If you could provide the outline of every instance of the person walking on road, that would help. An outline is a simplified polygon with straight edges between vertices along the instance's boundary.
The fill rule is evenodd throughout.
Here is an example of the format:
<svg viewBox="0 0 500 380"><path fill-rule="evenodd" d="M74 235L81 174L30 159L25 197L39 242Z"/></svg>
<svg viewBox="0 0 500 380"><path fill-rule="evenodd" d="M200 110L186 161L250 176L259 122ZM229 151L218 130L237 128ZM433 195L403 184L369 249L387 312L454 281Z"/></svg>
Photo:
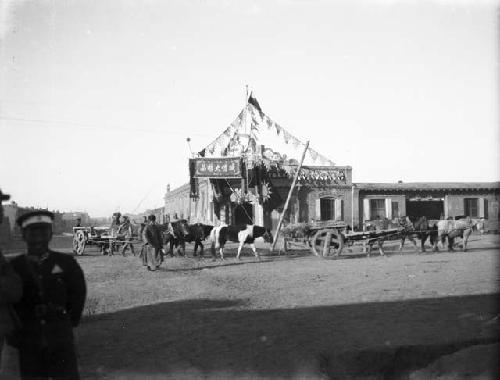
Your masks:
<svg viewBox="0 0 500 380"><path fill-rule="evenodd" d="M125 257L125 253L128 247L130 247L132 254L135 255L134 248L133 244L131 243L133 234L133 228L128 216L123 216L123 221L119 228L117 233L119 238L124 240L125 242L121 250L121 254Z"/></svg>
<svg viewBox="0 0 500 380"><path fill-rule="evenodd" d="M147 266L146 242L146 240L144 236L145 229L148 224L148 220L146 216L144 216L144 220L143 221L140 225L139 236L138 235L139 238L142 242L140 253L139 255L142 262L143 266Z"/></svg>
<svg viewBox="0 0 500 380"><path fill-rule="evenodd" d="M162 260L162 255L163 241L162 234L160 229L156 223L156 219L155 215L149 215L148 219L148 223L143 233L146 253L146 257L148 270L153 271L160 267Z"/></svg>

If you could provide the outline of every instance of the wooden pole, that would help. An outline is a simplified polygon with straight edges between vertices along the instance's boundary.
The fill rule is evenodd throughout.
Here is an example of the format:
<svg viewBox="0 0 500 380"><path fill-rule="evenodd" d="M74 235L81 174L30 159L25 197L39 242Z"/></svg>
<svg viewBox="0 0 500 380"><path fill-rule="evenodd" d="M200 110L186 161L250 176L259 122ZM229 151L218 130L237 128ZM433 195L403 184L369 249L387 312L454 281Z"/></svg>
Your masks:
<svg viewBox="0 0 500 380"><path fill-rule="evenodd" d="M279 234L285 213L287 210L290 199L295 186L296 182L306 154L309 145L309 141L307 141L298 167L296 172L287 197L283 210L283 212L281 213L277 228L274 239L273 240L273 244L271 248L271 252L273 252L275 248L277 241L278 236Z"/></svg>

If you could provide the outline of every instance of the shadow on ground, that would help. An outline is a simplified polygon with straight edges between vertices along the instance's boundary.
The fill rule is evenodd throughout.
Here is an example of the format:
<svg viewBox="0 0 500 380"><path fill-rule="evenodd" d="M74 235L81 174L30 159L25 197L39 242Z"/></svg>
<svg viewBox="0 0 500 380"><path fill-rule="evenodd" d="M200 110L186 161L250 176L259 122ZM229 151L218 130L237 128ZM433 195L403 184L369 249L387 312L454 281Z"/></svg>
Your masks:
<svg viewBox="0 0 500 380"><path fill-rule="evenodd" d="M120 378L181 377L214 378L255 377L274 378L312 377L323 378L352 378L368 376L390 379L405 377L409 371L425 366L441 356L471 345L498 341L498 325L495 329L487 328L487 322L499 313L498 294L387 302L270 310L246 309L243 301L201 299L177 301L142 307L86 318L78 329L80 358L83 378L102 378L106 376Z"/></svg>

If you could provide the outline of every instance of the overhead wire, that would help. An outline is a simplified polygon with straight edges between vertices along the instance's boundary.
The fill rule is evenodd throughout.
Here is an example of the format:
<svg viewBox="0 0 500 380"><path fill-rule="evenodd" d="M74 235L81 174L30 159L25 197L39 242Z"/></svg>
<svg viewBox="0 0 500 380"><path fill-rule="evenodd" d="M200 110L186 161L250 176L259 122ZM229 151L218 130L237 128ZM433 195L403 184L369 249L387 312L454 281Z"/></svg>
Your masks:
<svg viewBox="0 0 500 380"><path fill-rule="evenodd" d="M11 121L15 122L39 124L47 128L61 128L65 129L67 125L79 127L84 130L103 130L129 132L133 132L156 133L164 135L175 135L186 136L186 131L179 131L165 130L142 128L126 128L110 125L100 125L88 123L83 123L71 121L38 119L20 118L5 117L0 115L0 120ZM192 136L209 137L209 134L199 133L190 133ZM49 126L44 126L44 124L52 124Z"/></svg>

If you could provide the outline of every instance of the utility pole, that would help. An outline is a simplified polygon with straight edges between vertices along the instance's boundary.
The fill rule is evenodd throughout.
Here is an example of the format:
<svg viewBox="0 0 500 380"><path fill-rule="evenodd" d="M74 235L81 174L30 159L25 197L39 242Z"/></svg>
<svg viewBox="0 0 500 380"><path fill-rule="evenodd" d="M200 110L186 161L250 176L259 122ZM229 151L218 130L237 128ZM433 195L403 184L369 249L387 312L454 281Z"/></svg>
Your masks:
<svg viewBox="0 0 500 380"><path fill-rule="evenodd" d="M293 191L300 171L309 145L309 140L305 143L305 147L298 167L296 172L287 197L283 210L283 212L281 213L277 228L274 239L273 240L273 244L271 250L271 252L273 252L275 248L283 220L285 214L287 210L290 199Z"/></svg>

